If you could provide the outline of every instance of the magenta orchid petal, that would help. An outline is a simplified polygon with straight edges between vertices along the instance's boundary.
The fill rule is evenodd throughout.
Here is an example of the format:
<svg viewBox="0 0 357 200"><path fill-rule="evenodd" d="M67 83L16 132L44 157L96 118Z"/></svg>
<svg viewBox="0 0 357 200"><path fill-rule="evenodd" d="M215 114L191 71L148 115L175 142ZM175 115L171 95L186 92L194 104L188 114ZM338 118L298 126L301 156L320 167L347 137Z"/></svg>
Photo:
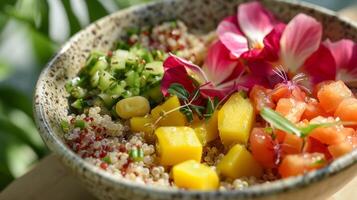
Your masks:
<svg viewBox="0 0 357 200"><path fill-rule="evenodd" d="M196 65L191 62L177 56L171 53L169 53L169 56L165 61L163 65L165 70L169 68L174 67L181 66L185 68L189 74L200 80L205 82L209 80L207 78L206 76L200 67Z"/></svg>
<svg viewBox="0 0 357 200"><path fill-rule="evenodd" d="M349 84L352 82L356 83L357 81L357 44L355 43L351 40L345 39L341 40L333 43L328 40L323 43L330 49L336 63L337 72L336 77L337 80L342 80L346 82Z"/></svg>
<svg viewBox="0 0 357 200"><path fill-rule="evenodd" d="M267 10L258 2L251 2L249 3L241 4L238 8L238 23L242 31L249 39L250 47L258 46L262 46L264 37L272 30L277 21L271 13Z"/></svg>
<svg viewBox="0 0 357 200"><path fill-rule="evenodd" d="M282 60L284 67L288 69L293 73L297 72L298 68L302 66L306 59L314 52L318 49L321 41L322 31L322 27L320 23L313 18L304 14L298 14L289 22L284 31L281 37L280 44L280 56Z"/></svg>
<svg viewBox="0 0 357 200"><path fill-rule="evenodd" d="M230 16L221 21L217 28L217 33L220 40L230 51L233 57L238 58L239 58L241 54L249 50L248 45L248 41L239 28L236 18L234 16Z"/></svg>
<svg viewBox="0 0 357 200"><path fill-rule="evenodd" d="M166 69L163 77L161 83L161 91L164 96L167 96L168 94L168 90L171 84L176 83L178 83L182 85L187 91L191 92L194 90L194 86L192 80L189 76L185 68L181 66L174 66Z"/></svg>
<svg viewBox="0 0 357 200"><path fill-rule="evenodd" d="M321 44L318 50L313 53L306 61L304 64L302 71L306 73L309 77L309 80L314 84L327 80L334 80L336 75L336 66L334 58L331 53L330 51L325 45Z"/></svg>
<svg viewBox="0 0 357 200"><path fill-rule="evenodd" d="M228 49L226 48L222 42L218 40L218 41L215 42L209 47L205 62L202 69L206 75L209 80L214 84L217 85L221 83L227 79L233 72L237 66L239 62L238 60L232 60L230 57L230 53Z"/></svg>

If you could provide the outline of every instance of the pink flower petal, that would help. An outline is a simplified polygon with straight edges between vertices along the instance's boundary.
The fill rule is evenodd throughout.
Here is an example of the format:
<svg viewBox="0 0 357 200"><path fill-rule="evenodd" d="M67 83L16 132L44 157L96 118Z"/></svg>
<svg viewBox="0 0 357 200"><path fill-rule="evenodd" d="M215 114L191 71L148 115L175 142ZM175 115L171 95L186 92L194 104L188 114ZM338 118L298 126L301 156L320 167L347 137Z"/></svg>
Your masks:
<svg viewBox="0 0 357 200"><path fill-rule="evenodd" d="M276 25L272 31L264 38L264 48L261 54L263 55L260 55L266 59L266 60L271 61L275 61L279 59L280 45L280 40L283 32L284 32L286 25L282 23L281 23L277 25Z"/></svg>
<svg viewBox="0 0 357 200"><path fill-rule="evenodd" d="M241 4L238 8L238 23L243 33L249 38L250 46L251 48L256 45L262 46L264 37L272 30L277 21L273 15L267 10L258 2L252 2L248 3Z"/></svg>
<svg viewBox="0 0 357 200"><path fill-rule="evenodd" d="M348 83L351 82L357 82L357 44L355 43L351 40L346 39L342 39L342 40L332 43L332 42L328 40L323 43L330 49L330 50L335 60L336 64L337 71L336 78L338 80L342 80Z"/></svg>
<svg viewBox="0 0 357 200"><path fill-rule="evenodd" d="M298 14L289 22L284 31L281 38L280 43L280 55L285 68L289 69L291 72L295 73L303 64L308 57L319 48L320 43L322 34L322 27L320 23L313 18L308 16L304 14Z"/></svg>
<svg viewBox="0 0 357 200"><path fill-rule="evenodd" d="M217 85L221 83L227 79L233 72L237 66L239 62L238 60L232 60L230 57L230 53L228 49L226 48L222 42L218 40L218 41L215 42L209 47L205 62L202 69L206 75L209 80L214 84Z"/></svg>
<svg viewBox="0 0 357 200"><path fill-rule="evenodd" d="M197 81L202 81L207 82L208 80L206 76L200 67L196 65L191 62L177 56L171 53L169 53L169 57L164 61L163 66L165 71L170 68L180 66L184 67L187 71L190 74L196 78L200 80Z"/></svg>
<svg viewBox="0 0 357 200"><path fill-rule="evenodd" d="M232 55L236 58L239 58L241 54L247 51L248 50L248 41L240 30L236 19L234 16L231 16L226 18L221 22L220 23L217 28L217 33L220 40L230 51Z"/></svg>
<svg viewBox="0 0 357 200"><path fill-rule="evenodd" d="M310 81L314 84L327 80L334 80L336 75L336 66L335 61L330 51L325 45L321 44L318 50L313 53L306 61L303 67L303 71L310 77Z"/></svg>
<svg viewBox="0 0 357 200"><path fill-rule="evenodd" d="M164 96L167 96L168 94L168 88L174 83L178 83L182 85L187 91L192 92L194 91L194 86L192 80L189 76L185 68L181 66L172 66L174 67L166 68L166 69L163 77L161 83L161 91Z"/></svg>

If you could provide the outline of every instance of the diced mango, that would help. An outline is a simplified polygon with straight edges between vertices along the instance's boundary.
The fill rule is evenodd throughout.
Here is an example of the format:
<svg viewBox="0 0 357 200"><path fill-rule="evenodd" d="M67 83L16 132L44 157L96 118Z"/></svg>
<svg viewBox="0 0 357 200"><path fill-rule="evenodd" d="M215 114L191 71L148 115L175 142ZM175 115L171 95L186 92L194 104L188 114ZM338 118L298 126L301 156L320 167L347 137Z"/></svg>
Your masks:
<svg viewBox="0 0 357 200"><path fill-rule="evenodd" d="M251 176L260 177L262 174L262 168L259 164L253 157L249 151L247 150L245 146L236 143L222 159L218 164L217 167L217 171L221 174L226 177L232 178L233 179L246 176Z"/></svg>
<svg viewBox="0 0 357 200"><path fill-rule="evenodd" d="M249 99L245 99L238 93L234 93L222 107L218 113L218 123L219 135L221 140L224 145L228 145L238 143L246 144L248 140L250 131L255 117L254 110L252 104Z"/></svg>
<svg viewBox="0 0 357 200"><path fill-rule="evenodd" d="M218 111L215 111L212 115L209 120L203 120L193 123L192 126L194 129L198 137L203 145L204 145L207 143L212 141L218 137Z"/></svg>
<svg viewBox="0 0 357 200"><path fill-rule="evenodd" d="M161 127L155 130L155 134L158 140L157 145L157 151L159 154L160 163L167 166L174 165L187 160L195 160L200 162L202 154L202 145L193 129L189 127Z"/></svg>
<svg viewBox="0 0 357 200"><path fill-rule="evenodd" d="M200 190L213 190L218 188L219 184L219 178L215 170L209 167L194 160L189 160L176 165L175 165L172 170L173 179L176 186L182 188Z"/></svg>
<svg viewBox="0 0 357 200"><path fill-rule="evenodd" d="M146 116L144 117L134 117L130 119L130 128L132 132L143 132L148 134L153 133L153 124L154 122L151 116Z"/></svg>
<svg viewBox="0 0 357 200"><path fill-rule="evenodd" d="M177 96L173 96L168 99L161 105L155 107L151 112L154 121L155 121L166 112L168 112L181 106L180 102ZM157 125L160 126L182 126L186 125L187 121L185 115L184 115L178 110L173 112L172 112L163 117L158 123Z"/></svg>

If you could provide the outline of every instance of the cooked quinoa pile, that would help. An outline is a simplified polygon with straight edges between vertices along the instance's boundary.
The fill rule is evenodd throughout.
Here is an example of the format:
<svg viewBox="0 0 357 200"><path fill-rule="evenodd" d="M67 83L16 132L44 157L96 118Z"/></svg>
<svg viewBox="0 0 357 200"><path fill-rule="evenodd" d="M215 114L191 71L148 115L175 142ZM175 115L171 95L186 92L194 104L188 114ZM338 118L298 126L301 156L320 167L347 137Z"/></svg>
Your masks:
<svg viewBox="0 0 357 200"><path fill-rule="evenodd" d="M169 175L170 170L168 167L162 166L158 163L154 144L149 143L146 141L144 133L131 133L128 126L120 120L113 121L109 115L101 114L101 109L98 107L93 107L89 109L88 115L84 114L78 115L69 115L67 119L69 121L68 132L63 136L67 144L71 149L88 162L104 170L118 178L124 178L135 182L139 184L147 184L153 186L164 186L172 188L177 188ZM267 172L260 181L254 177L246 177L232 180L226 179L220 182L220 190L225 190L242 189L248 186L268 181L272 181L277 178L271 173ZM211 146L205 146L203 154L202 162L213 168L224 155L220 146L213 142ZM86 125L79 124L84 121ZM132 154L142 154L137 156Z"/></svg>

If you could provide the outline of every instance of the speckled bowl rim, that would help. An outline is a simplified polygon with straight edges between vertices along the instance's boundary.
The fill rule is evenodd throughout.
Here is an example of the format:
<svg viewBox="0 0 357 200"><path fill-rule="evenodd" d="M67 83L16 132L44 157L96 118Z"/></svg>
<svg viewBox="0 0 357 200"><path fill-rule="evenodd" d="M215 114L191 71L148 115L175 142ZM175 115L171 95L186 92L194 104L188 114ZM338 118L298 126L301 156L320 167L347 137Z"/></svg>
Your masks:
<svg viewBox="0 0 357 200"><path fill-rule="evenodd" d="M190 191L164 188L147 185L141 185L125 179L121 179L114 177L109 173L85 161L79 156L69 149L61 140L51 127L42 107L43 102L41 100L43 92L42 85L45 84L45 80L49 70L58 58L71 47L71 44L78 40L87 31L94 27L93 23L76 34L67 42L62 46L58 53L54 56L41 73L38 80L34 96L40 99L34 106L34 115L37 126L43 129L40 133L43 138L52 138L54 142L47 144L51 150L65 160L65 164L71 168L77 170L75 166L82 166L84 170L88 171L94 176L107 184L120 184L125 187L138 189L148 193L156 192L165 195L172 195L184 193L185 196L219 196L223 195L228 197L232 196L237 198L242 197L253 196L258 197L297 189L309 186L311 184L319 182L329 177L334 176L340 172L348 169L357 163L357 150L354 151L338 159L325 168L308 173L303 176L299 176L251 186L242 190L224 191ZM284 0L275 0L281 2L293 5L303 6L315 11L334 17L343 22L353 27L357 30L357 24L346 18L339 16L334 12L325 8L320 7L310 3ZM156 4L156 2L140 5L116 12L99 20L104 20L112 15L120 16ZM168 3L177 0L167 0Z"/></svg>

